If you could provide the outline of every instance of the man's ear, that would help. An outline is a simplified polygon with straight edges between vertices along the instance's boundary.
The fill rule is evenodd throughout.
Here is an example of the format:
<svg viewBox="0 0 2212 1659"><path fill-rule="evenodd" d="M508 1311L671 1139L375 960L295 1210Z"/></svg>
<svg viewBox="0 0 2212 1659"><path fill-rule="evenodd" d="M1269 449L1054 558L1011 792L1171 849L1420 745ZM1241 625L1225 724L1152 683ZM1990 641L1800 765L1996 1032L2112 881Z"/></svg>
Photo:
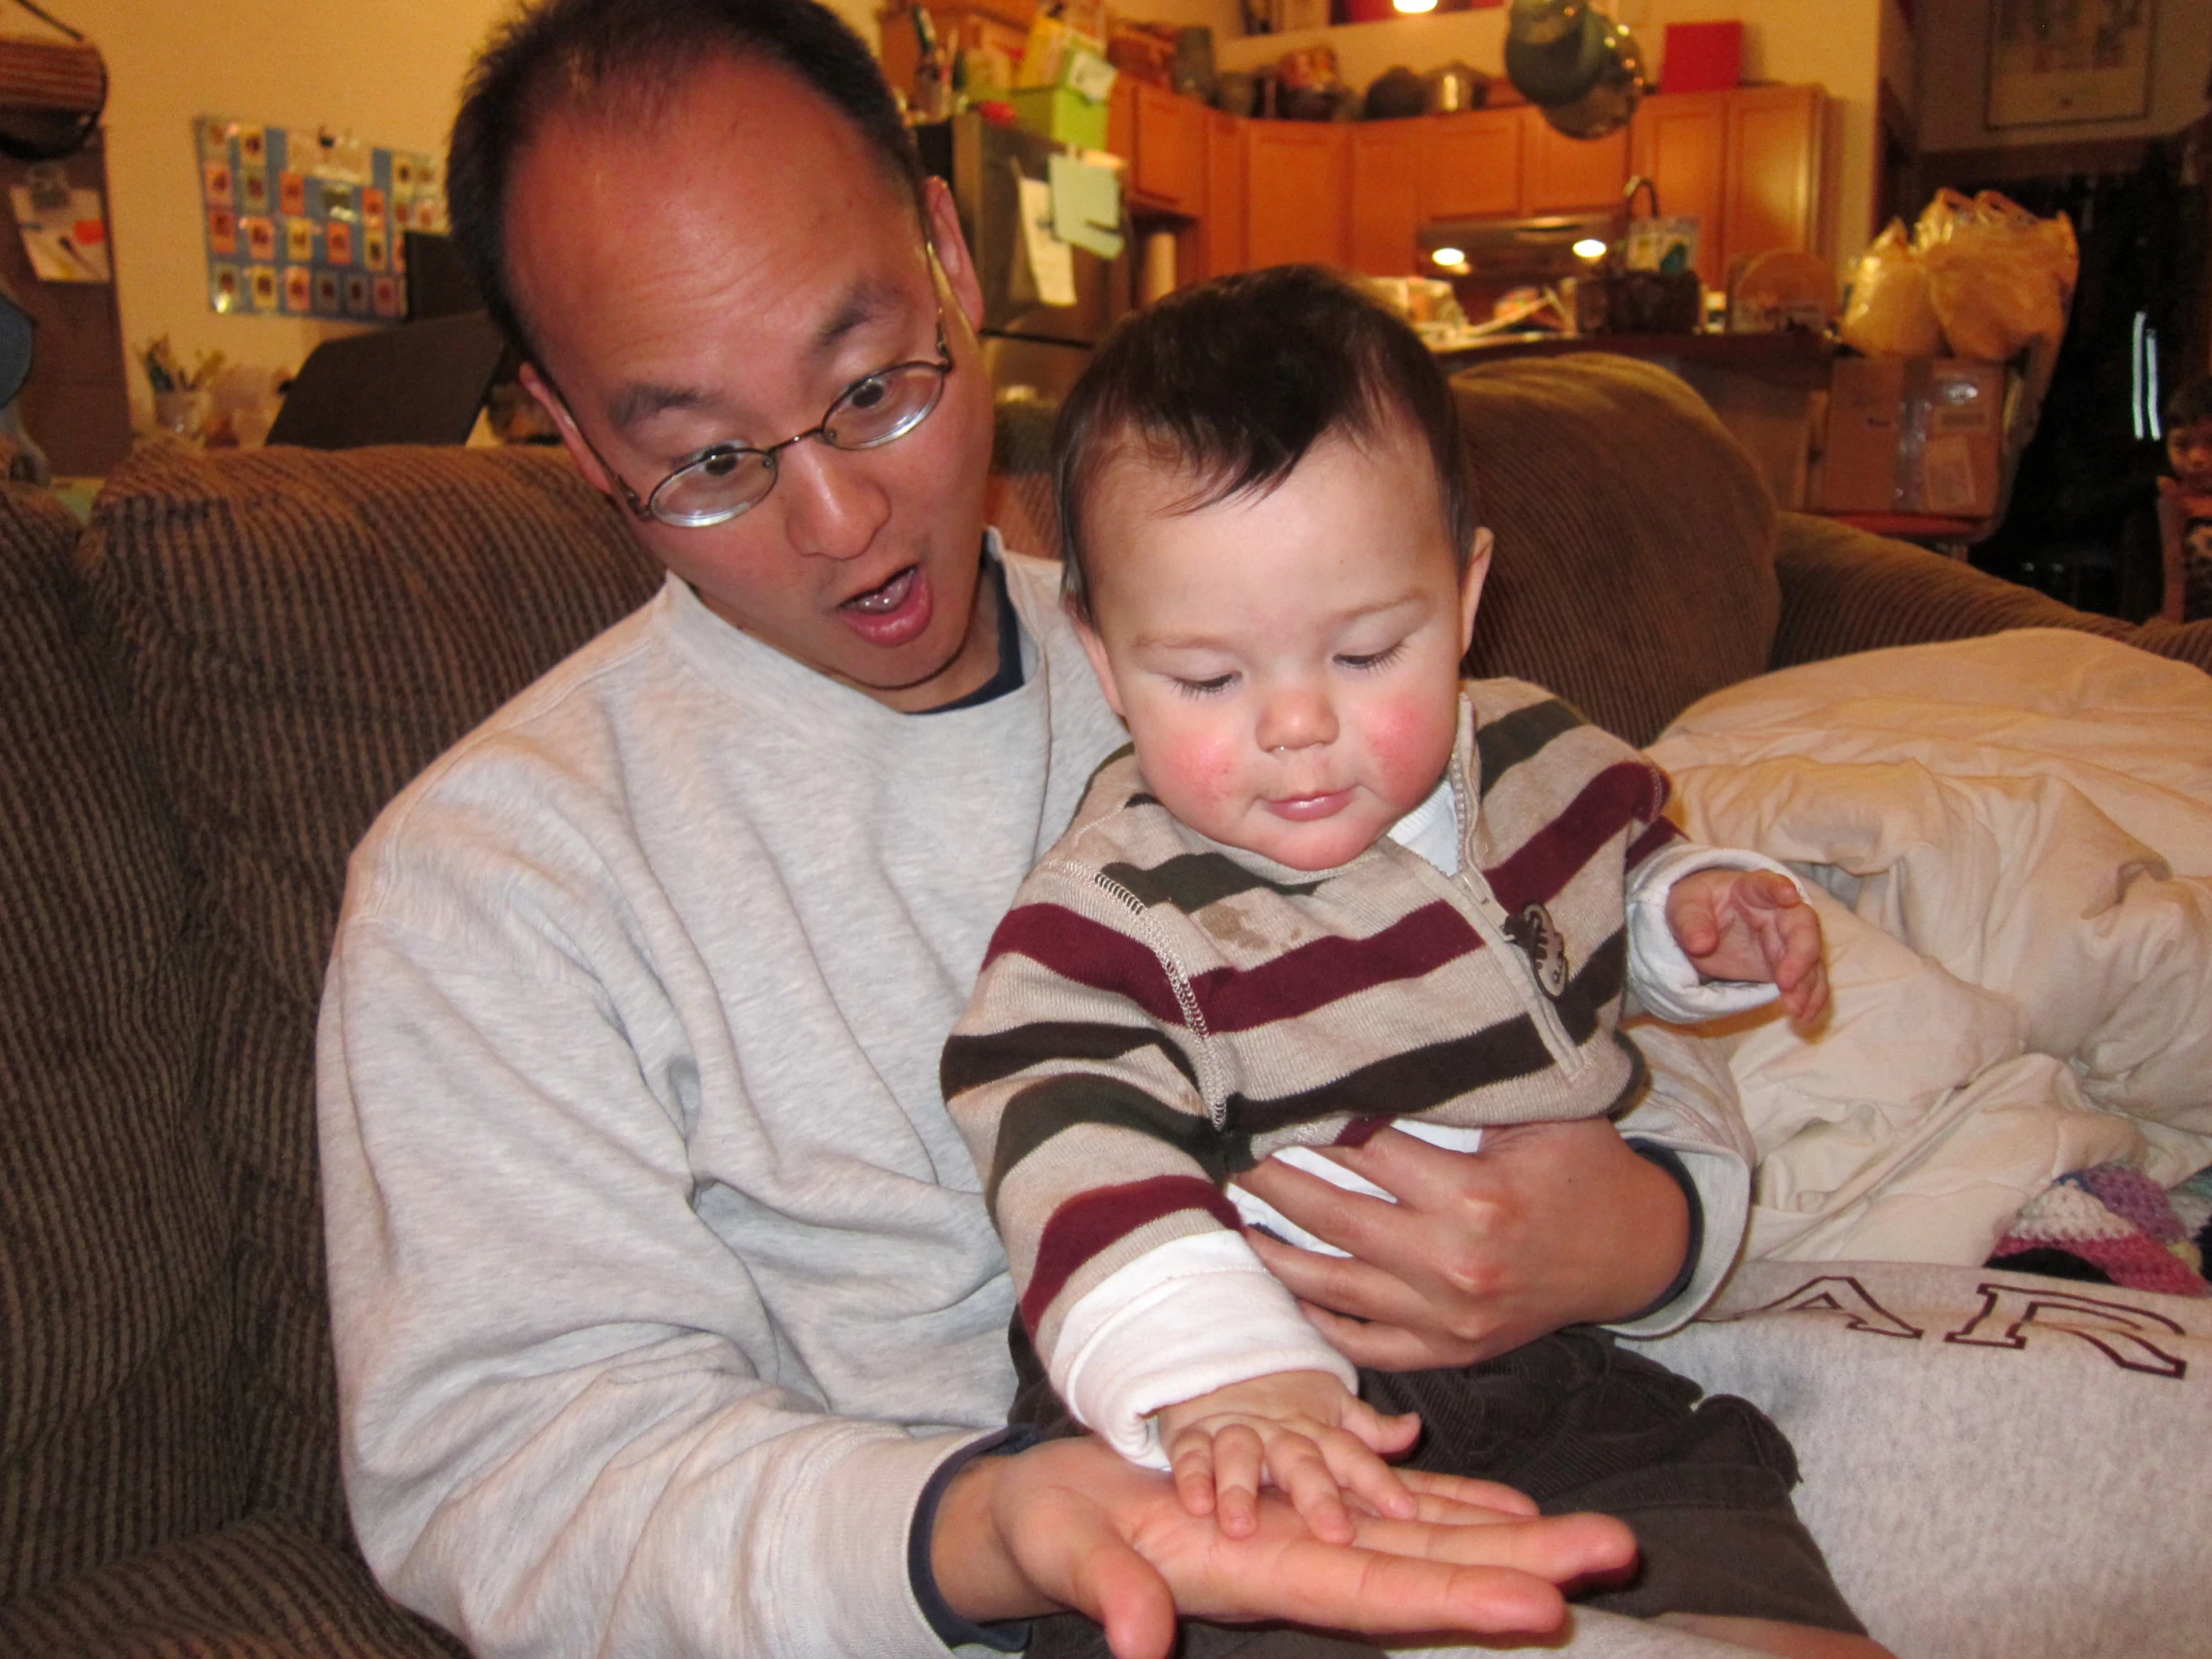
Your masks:
<svg viewBox="0 0 2212 1659"><path fill-rule="evenodd" d="M584 440L563 398L536 369L534 364L526 361L520 365L519 379L531 396L554 423L565 448L587 482L600 493L611 497L616 493L611 479L598 457Z"/></svg>
<svg viewBox="0 0 2212 1659"><path fill-rule="evenodd" d="M1123 704L1111 662L1101 639L1093 626L1070 612L1070 619L1096 676L1107 704L1116 715L1126 721Z"/></svg>
<svg viewBox="0 0 2212 1659"><path fill-rule="evenodd" d="M924 228L932 251L971 329L980 327L984 309L978 275L963 234L949 184L934 176L924 179L924 196L927 209Z"/></svg>
<svg viewBox="0 0 2212 1659"><path fill-rule="evenodd" d="M1475 616L1493 554L1494 538L1487 527L1475 531L1468 558L1460 579L1460 653L1463 657L1471 645Z"/></svg>

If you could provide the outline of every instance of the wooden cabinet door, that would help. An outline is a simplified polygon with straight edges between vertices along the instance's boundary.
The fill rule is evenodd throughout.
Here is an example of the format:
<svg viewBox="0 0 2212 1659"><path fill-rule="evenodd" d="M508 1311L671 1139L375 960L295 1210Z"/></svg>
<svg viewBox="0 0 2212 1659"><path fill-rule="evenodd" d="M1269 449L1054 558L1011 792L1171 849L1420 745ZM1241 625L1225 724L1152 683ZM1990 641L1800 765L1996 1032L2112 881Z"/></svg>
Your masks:
<svg viewBox="0 0 2212 1659"><path fill-rule="evenodd" d="M1245 127L1247 216L1246 261L1249 270L1287 263L1317 263L1343 269L1348 265L1347 224L1349 129L1346 124L1256 120Z"/></svg>
<svg viewBox="0 0 2212 1659"><path fill-rule="evenodd" d="M1743 89L1730 94L1726 166L1727 189L1721 215L1723 255L1728 262L1775 249L1820 252L1826 93L1810 85Z"/></svg>
<svg viewBox="0 0 2212 1659"><path fill-rule="evenodd" d="M1107 151L1131 164L1124 176L1133 194L1134 188L1133 178L1138 149L1137 98L1138 83L1127 74L1117 75L1109 95Z"/></svg>
<svg viewBox="0 0 2212 1659"><path fill-rule="evenodd" d="M1616 208L1629 172L1630 126L1594 140L1575 140L1555 130L1532 105L1521 112L1523 127L1523 213L1534 215Z"/></svg>
<svg viewBox="0 0 2212 1659"><path fill-rule="evenodd" d="M1206 107L1166 89L1140 82L1134 85L1136 140L1133 171L1133 194L1141 205L1194 217L1201 211L1204 193Z"/></svg>
<svg viewBox="0 0 2212 1659"><path fill-rule="evenodd" d="M1522 155L1525 129L1518 109L1507 108L1428 118L1421 123L1419 212L1422 223L1485 217L1509 217L1521 212Z"/></svg>
<svg viewBox="0 0 2212 1659"><path fill-rule="evenodd" d="M1193 275L1205 279L1247 269L1245 245L1247 223L1246 158L1243 119L1218 111L1208 111L1205 129L1205 193L1199 236L1201 268Z"/></svg>
<svg viewBox="0 0 2212 1659"><path fill-rule="evenodd" d="M1721 287L1726 277L1725 217L1729 155L1729 100L1735 93L1715 92L1647 97L1631 125L1634 172L1653 181L1662 215L1696 217L1700 225L1698 272L1707 287Z"/></svg>
<svg viewBox="0 0 2212 1659"><path fill-rule="evenodd" d="M1419 173L1421 120L1368 122L1352 128L1350 144L1350 269L1365 276L1393 276L1417 275L1417 254L1414 243L1419 221Z"/></svg>

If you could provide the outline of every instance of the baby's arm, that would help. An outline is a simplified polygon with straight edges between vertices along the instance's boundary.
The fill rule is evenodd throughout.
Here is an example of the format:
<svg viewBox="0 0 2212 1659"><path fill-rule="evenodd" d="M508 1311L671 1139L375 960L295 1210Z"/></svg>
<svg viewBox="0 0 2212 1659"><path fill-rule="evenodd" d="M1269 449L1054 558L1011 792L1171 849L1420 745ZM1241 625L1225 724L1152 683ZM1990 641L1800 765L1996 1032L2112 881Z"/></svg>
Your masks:
<svg viewBox="0 0 2212 1659"><path fill-rule="evenodd" d="M1154 1417L1182 1503L1193 1515L1215 1514L1222 1531L1234 1539L1252 1536L1258 1527L1258 1495L1263 1477L1286 1494L1316 1536L1328 1542L1351 1542L1354 1531L1345 1493L1380 1515L1409 1519L1415 1512L1413 1498L1380 1454L1408 1451L1419 1431L1416 1415L1383 1416L1363 1401L1332 1374L1301 1370L1252 1378L1161 1409Z"/></svg>
<svg viewBox="0 0 2212 1659"><path fill-rule="evenodd" d="M1702 868L1676 880L1667 897L1666 915L1677 942L1700 973L1711 979L1774 983L1789 1014L1801 1021L1811 1021L1826 1007L1828 992L1823 955L1823 934L1818 915L1788 876L1766 869Z"/></svg>

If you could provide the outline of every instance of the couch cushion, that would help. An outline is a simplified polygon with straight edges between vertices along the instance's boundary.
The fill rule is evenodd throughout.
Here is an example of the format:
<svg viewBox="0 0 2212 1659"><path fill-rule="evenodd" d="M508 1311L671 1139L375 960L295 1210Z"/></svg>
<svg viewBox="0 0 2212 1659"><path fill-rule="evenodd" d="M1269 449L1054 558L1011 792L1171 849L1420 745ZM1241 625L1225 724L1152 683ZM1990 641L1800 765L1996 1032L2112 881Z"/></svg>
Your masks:
<svg viewBox="0 0 2212 1659"><path fill-rule="evenodd" d="M204 989L181 844L88 614L74 559L78 524L50 495L11 487L0 499L0 1600L228 1519L240 1495L225 1382L233 1321L223 1184L194 1101Z"/></svg>
<svg viewBox="0 0 2212 1659"><path fill-rule="evenodd" d="M2052 598L1920 547L1883 538L1833 520L1786 512L1779 523L1777 567L1786 598L1771 665L1776 668L1890 646L1971 638L2011 629L2062 627L2093 633L2212 672L2212 620L2181 624L2155 620L2138 625L2077 611Z"/></svg>
<svg viewBox="0 0 2212 1659"><path fill-rule="evenodd" d="M1524 677L1558 692L1595 722L1640 746L1696 698L1766 669L1780 606L1774 567L1776 507L1750 459L1688 384L1654 364L1609 354L1577 353L1555 358L1515 358L1465 369L1453 381L1477 477L1479 514L1496 535L1497 548L1468 659L1470 673Z"/></svg>
<svg viewBox="0 0 2212 1659"><path fill-rule="evenodd" d="M44 1593L0 1606L0 1653L52 1659L466 1659L461 1644L386 1600L356 1557L329 1542L263 1520L148 1552Z"/></svg>
<svg viewBox="0 0 2212 1659"><path fill-rule="evenodd" d="M237 1323L244 1440L239 1451L251 1508L276 1508L340 1537L334 1393L326 1328L312 1090L312 1027L348 851L389 797L447 745L565 654L654 592L660 578L615 517L557 453L413 448L321 452L281 449L204 457L168 446L140 451L109 479L85 542L94 593L121 639L132 694L201 882L212 1020L207 1069L209 1122L237 1214Z"/></svg>

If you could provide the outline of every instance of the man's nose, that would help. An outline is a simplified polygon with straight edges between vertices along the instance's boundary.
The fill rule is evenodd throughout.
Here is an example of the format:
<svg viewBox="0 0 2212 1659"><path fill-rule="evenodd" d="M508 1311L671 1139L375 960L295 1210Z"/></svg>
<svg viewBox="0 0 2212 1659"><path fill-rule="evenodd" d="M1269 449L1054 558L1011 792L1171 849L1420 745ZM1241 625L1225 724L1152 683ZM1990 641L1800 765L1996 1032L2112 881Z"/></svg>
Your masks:
<svg viewBox="0 0 2212 1659"><path fill-rule="evenodd" d="M890 514L890 498L878 480L872 478L863 456L810 439L782 452L775 492L784 511L788 540L802 554L848 560L866 551Z"/></svg>
<svg viewBox="0 0 2212 1659"><path fill-rule="evenodd" d="M1265 703L1255 739L1264 751L1293 750L1326 745L1336 740L1338 725L1331 700L1321 687L1303 683L1272 688Z"/></svg>

